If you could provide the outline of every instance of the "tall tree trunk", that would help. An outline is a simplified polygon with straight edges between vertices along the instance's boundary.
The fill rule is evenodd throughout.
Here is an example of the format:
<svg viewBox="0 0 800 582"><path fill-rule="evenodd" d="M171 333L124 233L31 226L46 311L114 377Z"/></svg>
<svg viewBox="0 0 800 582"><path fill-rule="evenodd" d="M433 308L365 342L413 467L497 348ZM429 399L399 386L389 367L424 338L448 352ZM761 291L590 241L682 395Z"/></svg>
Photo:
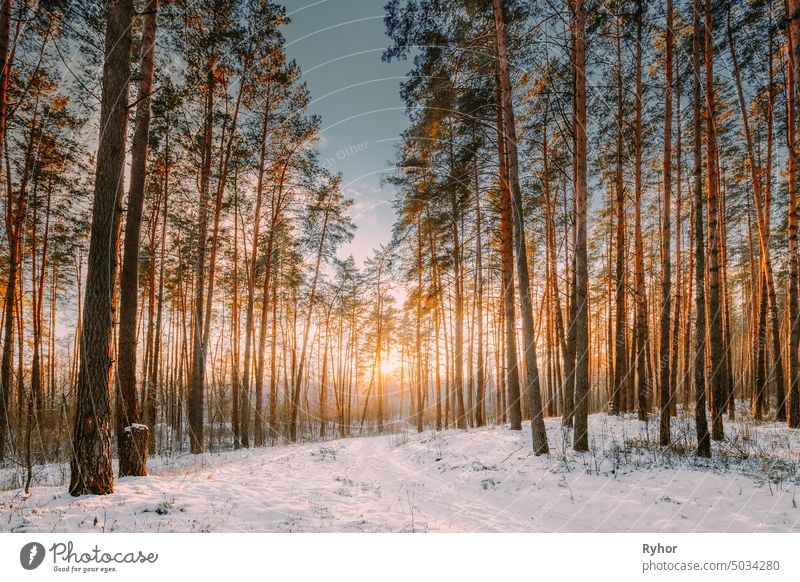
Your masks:
<svg viewBox="0 0 800 582"><path fill-rule="evenodd" d="M10 252L9 263L9 279L5 292L4 334L2 357L2 364L0 364L0 462L4 459L9 421L8 411L10 394L11 350L13 343L13 326L14 292L16 281L11 281L12 272L16 275L16 267L19 248L15 249L16 243L10 239L10 230L6 222L6 235L9 239ZM8 90L10 74L10 64L9 60L11 12L12 0L4 0L0 6L0 148L6 152L7 113L8 103ZM0 162L0 184L4 179L2 173L3 165ZM6 210L6 214L10 214L10 205ZM9 188L8 195L12 196Z"/></svg>
<svg viewBox="0 0 800 582"><path fill-rule="evenodd" d="M683 236L683 228L682 205L683 201L682 186L682 153L683 145L681 133L682 124L681 91L681 74L680 59L673 58L673 63L678 74L674 76L675 84L674 94L676 99L677 122L675 127L676 179L675 237L676 241L675 266L676 276L675 297L671 345L671 356L670 379L671 392L670 397L670 413L673 417L677 414L678 390L680 386L685 394L687 383L685 378L686 370L684 366L680 370L680 379L678 376L680 356L680 340L686 342L688 329L683 325L683 291L684 279L682 242ZM688 409L688 399L684 399L685 409Z"/></svg>
<svg viewBox="0 0 800 582"><path fill-rule="evenodd" d="M139 247L146 178L150 117L150 100L154 71L154 52L157 20L158 0L147 0L143 18L144 23L140 51L140 75L137 92L137 104L131 153L131 172L126 216L122 266L120 276L120 304L118 360L118 394L116 399L115 422L119 459L119 476L142 476L147 475L146 450L136 450L131 425L140 423L140 413L138 405L136 372L137 358L137 302L139 287ZM149 430L154 431L152 425Z"/></svg>
<svg viewBox="0 0 800 582"><path fill-rule="evenodd" d="M701 92L701 45L703 37L703 30L701 24L701 0L693 0L693 108L694 138L693 150L694 154L693 166L694 197L693 195L694 264L695 310L696 314L695 333L694 380L696 401L695 410L695 419L697 439L697 456L709 458L711 454L708 424L706 414L706 326L705 293L705 247L703 217L702 176L702 128L701 105L703 96Z"/></svg>
<svg viewBox="0 0 800 582"><path fill-rule="evenodd" d="M88 265L77 391L77 404L73 436L73 451L69 492L74 496L89 494L107 494L113 492L113 472L111 458L111 351L113 315L113 303L118 245L118 220L123 191L131 52L131 30L134 9L132 0L112 0L106 2L107 16L105 39L105 54L100 122L101 129L98 148Z"/></svg>
<svg viewBox="0 0 800 582"><path fill-rule="evenodd" d="M417 246L416 252L417 292L415 311L415 353L416 407L415 416L417 432L420 433L423 431L423 382L422 359L422 303L423 299L422 276L423 265L422 244L422 231L421 220L418 214L416 222Z"/></svg>
<svg viewBox="0 0 800 582"><path fill-rule="evenodd" d="M545 100L544 115L544 130L542 144L543 166L543 189L545 198L546 242L550 258L549 269L550 289L552 305L552 309L554 316L555 340L558 345L556 350L561 356L561 363L559 363L557 354L554 358L557 379L556 386L557 393L556 400L563 400L564 382L562 367L567 368L567 349L560 293L558 281L556 240L555 231L555 215L556 203L551 189L549 157L549 102ZM553 414L558 414L556 406Z"/></svg>
<svg viewBox="0 0 800 582"><path fill-rule="evenodd" d="M782 348L779 311L777 303L771 258L768 253L766 257L770 259L765 265L767 281L767 290L770 313L769 313L774 365L775 385L777 402L776 421L788 421L788 397L786 388ZM773 164L774 108L774 70L772 57L770 58L768 75L767 124L767 141L765 167L764 205L765 229L767 241L767 249L769 249L771 237L771 208ZM770 33L769 49L770 55L774 55L774 45L772 27Z"/></svg>
<svg viewBox="0 0 800 582"><path fill-rule="evenodd" d="M37 423L43 407L44 387L42 375L43 359L42 355L43 321L43 310L46 278L47 272L52 194L53 186L49 182L46 186L45 218L44 231L42 237L42 247L40 255L40 265L37 267L37 228L38 224L37 213L34 212L31 228L31 245L32 305L33 335L33 353L31 367L31 385L30 389L33 408L33 415L32 420ZM39 206L36 202L36 192L38 188L34 188L34 207Z"/></svg>
<svg viewBox="0 0 800 582"><path fill-rule="evenodd" d="M616 241L615 276L615 323L614 346L614 375L611 399L611 414L618 414L624 410L623 395L629 372L627 358L627 314L625 309L626 277L625 255L626 251L626 232L625 193L623 179L624 96L620 24L617 16L616 32L617 80L617 99L615 181Z"/></svg>
<svg viewBox="0 0 800 582"><path fill-rule="evenodd" d="M37 138L41 133L39 121L39 98L34 101L29 133L26 145L23 166L15 200L9 174L6 176L7 192L5 219L6 235L9 247L8 280L6 284L4 322L4 334L2 360L0 367L0 381L2 385L2 415L5 421L0 429L0 449L5 447L5 434L9 427L7 407L10 403L10 394L12 374L12 363L14 343L14 325L15 317L19 318L21 304L19 288L21 283L22 241L24 222L28 206L28 193L30 179L35 167ZM21 389L18 393L20 419L22 414L22 402L23 394ZM20 375L19 382L23 381Z"/></svg>
<svg viewBox="0 0 800 582"><path fill-rule="evenodd" d="M788 425L793 428L800 427L800 358L798 352L800 348L800 308L798 308L798 268L800 261L798 254L797 195L797 152L796 147L798 80L800 73L800 0L786 0L786 12L788 28L787 107L787 128L789 191L788 224L789 276L788 292L789 296L789 320L790 324L789 343L789 379L790 383L789 398Z"/></svg>
<svg viewBox="0 0 800 582"><path fill-rule="evenodd" d="M250 381L252 366L252 344L254 340L254 315L255 287L259 242L261 218L261 211L264 188L264 177L266 169L267 143L267 138L269 131L270 107L271 100L267 99L264 108L260 143L259 166L254 213L253 235L251 245L251 255L247 272L247 298L245 332L245 345L241 394L241 406L239 440L240 445L249 446L250 390ZM269 290L265 286L263 301L267 301ZM263 436L259 430L258 441L263 444ZM264 322L262 324L262 335L266 334ZM271 257L267 256L267 261L271 262ZM260 357L263 358L263 352Z"/></svg>
<svg viewBox="0 0 800 582"><path fill-rule="evenodd" d="M711 435L713 440L722 440L724 436L722 415L724 411L727 390L725 385L722 320L723 316L722 309L720 271L719 188L719 176L717 143L713 62L714 51L713 40L713 0L705 0L705 54L706 76L706 147L708 226L708 248L709 256L708 265L709 287L708 293L710 360L711 410Z"/></svg>
<svg viewBox="0 0 800 582"><path fill-rule="evenodd" d="M672 97L673 9L673 0L667 0L667 13L665 59L664 151L663 159L664 191L662 204L661 255L662 298L660 328L660 356L659 360L660 384L660 421L659 440L662 447L670 444L670 405L672 388L670 384L670 332L671 298L671 218L672 158Z"/></svg>
<svg viewBox="0 0 800 582"><path fill-rule="evenodd" d="M573 19L575 87L575 233L575 322L576 344L575 395L574 450L579 451L588 451L589 445L588 435L589 379L588 260L587 237L587 139L586 68L585 13L583 0L572 0L574 9Z"/></svg>
<svg viewBox="0 0 800 582"><path fill-rule="evenodd" d="M780 343L780 331L772 270L772 264L769 246L769 212L767 208L767 183L771 182L770 177L771 171L764 168L764 183L762 183L762 168L756 155L749 123L748 108L744 97L739 66L731 24L730 9L727 15L727 34L742 123L750 170L753 195L755 202L759 245L760 269L764 271L763 281L759 288L764 286L763 293L759 295L759 309L766 312L768 300L773 344L774 369L776 377L776 387L778 394L785 394L783 371ZM772 91L770 82L768 110L768 131L767 164L770 165L771 151L771 97ZM760 358L765 345L766 336L759 327L757 353ZM785 420L785 396L778 399L778 420ZM766 381L759 384L757 380L755 388L757 394L763 398ZM756 399L758 410L753 411L761 418L763 400ZM772 76L772 66L770 61L769 67L771 80ZM759 323L763 318L759 314Z"/></svg>
<svg viewBox="0 0 800 582"><path fill-rule="evenodd" d="M475 405L475 426L480 427L486 425L486 406L485 402L486 396L486 379L484 341L484 278L482 262L483 249L482 234L482 214L477 164L477 160L474 165L475 181L475 207L476 217L475 221L476 233L475 249L476 291L475 305L477 324L477 339L476 343L477 353L477 371Z"/></svg>
<svg viewBox="0 0 800 582"><path fill-rule="evenodd" d="M210 241L211 245L209 258L208 279L206 296L205 319L203 323L203 344L207 346L210 334L212 305L215 288L216 268L216 263L218 251L219 233L222 206L224 193L226 188L231 157L236 136L238 119L242 99L247 86L247 68L248 60L243 68L239 81L239 85L231 121L231 126L228 139L219 164L215 201L214 220ZM224 128L221 135L224 142L225 133Z"/></svg>
<svg viewBox="0 0 800 582"><path fill-rule="evenodd" d="M454 336L453 355L456 426L464 430L467 426L464 398L464 306L463 290L464 286L463 261L463 252L461 246L461 237L459 232L461 212L459 205L457 190L451 187L451 227L453 250L453 260L454 282L453 287L454 319ZM451 168L454 162L452 135L449 143Z"/></svg>
<svg viewBox="0 0 800 582"><path fill-rule="evenodd" d="M204 447L204 402L206 359L207 344L204 340L204 310L206 258L208 222L208 210L213 130L213 108L214 102L216 57L212 55L208 60L208 66L205 90L205 112L199 196L199 208L197 230L197 257L193 333L192 360L188 408L190 440L190 447L193 454L203 453Z"/></svg>
<svg viewBox="0 0 800 582"><path fill-rule="evenodd" d="M331 308L329 306L326 312L325 325L325 339L323 348L323 354L321 366L322 368L321 372L319 402L320 439L325 439L327 432L326 428L327 422L327 403L328 381L328 361L330 333L330 324Z"/></svg>
<svg viewBox="0 0 800 582"><path fill-rule="evenodd" d="M165 148L165 164L163 190L163 215L160 238L159 277L156 314L156 320L154 330L154 344L148 386L144 399L144 418L146 426L155 426L156 404L156 388L164 386L160 379L161 369L162 329L164 298L164 276L166 235L168 216L169 167L169 142L167 138ZM155 438L154 431L150 431L148 445L154 452Z"/></svg>
<svg viewBox="0 0 800 582"><path fill-rule="evenodd" d="M636 350L637 406L639 420L646 420L649 407L650 377L647 364L650 347L647 311L647 299L645 277L643 240L641 218L643 186L642 181L642 109L643 105L642 66L642 23L644 7L642 0L638 0L636 12L637 33L636 52L636 90L634 132L633 140L634 154L635 223L634 228L634 281Z"/></svg>
<svg viewBox="0 0 800 582"><path fill-rule="evenodd" d="M496 86L497 102L497 131L499 168L500 246L504 318L506 405L504 412L512 430L521 430L522 416L520 398L520 387L516 340L516 313L514 295L513 227L511 195L506 177L507 156L506 149L503 114L500 106L501 98L500 81L498 77Z"/></svg>
<svg viewBox="0 0 800 582"><path fill-rule="evenodd" d="M240 220L238 186L238 167L234 179L234 204L233 208L234 222L233 272L231 318L231 356L232 360L231 399L231 423L235 449L240 448L240 410L241 380L240 359L241 333L240 328L241 310L239 296L239 226ZM250 270L246 265L245 270L249 280ZM245 254L246 252L246 243L243 243Z"/></svg>
<svg viewBox="0 0 800 582"><path fill-rule="evenodd" d="M499 68L499 72L506 147L508 158L507 166L513 211L514 241L523 331L524 350L526 369L526 384L531 412L531 422L533 449L536 455L545 454L549 452L541 402L540 383L535 342L535 335L528 265L527 248L521 189L519 177L519 163L512 91L508 67L506 44L505 22L501 0L493 0Z"/></svg>
<svg viewBox="0 0 800 582"><path fill-rule="evenodd" d="M324 245L327 236L333 197L337 189L332 188L328 200L328 206L323 209L324 215L319 241L316 252L314 269L310 289L303 333L303 340L292 391L292 397L290 403L290 441L297 442L297 429L300 400L300 389L304 375L307 349L311 326L314 304L316 300L317 286L321 267Z"/></svg>

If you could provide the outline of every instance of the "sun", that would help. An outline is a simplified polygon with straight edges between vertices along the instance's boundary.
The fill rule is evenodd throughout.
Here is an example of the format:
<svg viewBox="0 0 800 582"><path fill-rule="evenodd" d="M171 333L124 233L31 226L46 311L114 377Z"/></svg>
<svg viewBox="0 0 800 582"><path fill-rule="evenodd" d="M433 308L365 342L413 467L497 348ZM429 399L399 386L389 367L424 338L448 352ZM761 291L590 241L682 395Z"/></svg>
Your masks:
<svg viewBox="0 0 800 582"><path fill-rule="evenodd" d="M382 357L380 368L381 372L384 377L388 377L394 375L400 370L402 363L400 356L394 352L390 352L389 354Z"/></svg>

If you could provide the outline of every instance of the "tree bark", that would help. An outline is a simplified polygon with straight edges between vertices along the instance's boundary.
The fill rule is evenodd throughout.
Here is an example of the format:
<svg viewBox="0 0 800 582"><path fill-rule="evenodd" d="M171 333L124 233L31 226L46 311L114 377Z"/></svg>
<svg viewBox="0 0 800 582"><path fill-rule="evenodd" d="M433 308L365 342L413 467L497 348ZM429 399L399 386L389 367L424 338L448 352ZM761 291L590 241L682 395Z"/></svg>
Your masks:
<svg viewBox="0 0 800 582"><path fill-rule="evenodd" d="M73 451L69 491L72 496L113 493L113 472L111 458L111 350L116 266L119 241L118 234L119 207L123 191L131 52L131 33L133 13L133 0L111 0L106 2L107 16L105 39L105 57L100 122L101 131L98 148L88 265L77 391L77 404L73 435Z"/></svg>
<svg viewBox="0 0 800 582"><path fill-rule="evenodd" d="M673 24L673 0L667 0L667 11L665 61L664 150L663 160L664 192L662 201L661 258L662 296L660 330L660 356L659 360L660 384L660 419L659 440L662 447L670 444L670 405L672 388L670 384L670 332L671 298L671 199L672 179L672 82Z"/></svg>
<svg viewBox="0 0 800 582"><path fill-rule="evenodd" d="M13 328L14 287L17 283L10 281L11 272L15 270L17 261L16 257L10 256L9 267L9 282L7 286L5 296L6 310L4 314L4 334L2 360L0 367L0 463L4 459L8 427L9 423L8 408L10 395L11 347ZM5 0L0 7L0 148L5 151L7 124L8 92L10 73L9 53L10 43L11 7L13 0ZM14 245L10 239L10 255L15 254ZM2 169L4 164L0 164L0 184L3 180ZM11 231L6 224L7 237ZM11 209L7 207L6 211L7 215Z"/></svg>
<svg viewBox="0 0 800 582"><path fill-rule="evenodd" d="M706 153L708 220L708 267L709 287L708 291L710 362L711 408L711 438L718 441L724 439L723 418L727 389L725 383L722 321L723 315L722 311L720 271L719 188L718 147L717 143L713 62L714 49L713 42L713 0L705 0L705 24L704 29L705 43L706 87L705 107L706 123Z"/></svg>
<svg viewBox="0 0 800 582"><path fill-rule="evenodd" d="M610 408L611 414L618 414L624 411L624 389L629 373L627 358L627 315L625 307L626 279L625 255L626 251L626 231L625 194L623 178L623 154L624 96L620 24L618 16L616 29L617 81L617 122L615 180L616 242L615 273L615 323L614 346L614 375Z"/></svg>
<svg viewBox="0 0 800 582"><path fill-rule="evenodd" d="M264 187L264 175L266 170L267 138L269 129L270 99L265 102L260 144L259 165L254 213L254 219L251 255L247 272L247 299L245 333L245 345L241 394L241 400L240 429L237 435L237 446L249 446L250 390L250 381L252 365L251 360L252 346L254 339L254 310L256 271L257 265L261 218L261 211ZM265 286L263 301L267 302L268 290ZM262 335L266 334L264 322L262 324ZM263 442L263 438L259 430L258 441ZM271 257L267 256L267 262L271 261Z"/></svg>
<svg viewBox="0 0 800 582"><path fill-rule="evenodd" d="M588 260L587 237L587 131L586 77L585 14L583 0L572 0L574 13L573 17L575 87L575 236L575 319L576 347L574 437L573 448L577 451L588 451L589 445L588 434L589 384L589 329L588 306Z"/></svg>
<svg viewBox="0 0 800 582"><path fill-rule="evenodd" d="M204 402L206 359L206 343L204 339L204 304L208 219L208 204L210 181L210 170L212 150L213 114L216 57L212 55L208 60L208 66L205 90L205 114L203 135L202 158L200 171L199 206L197 229L197 255L193 334L192 359L188 408L190 441L190 448L193 455L204 452Z"/></svg>
<svg viewBox="0 0 800 582"><path fill-rule="evenodd" d="M800 358L798 352L800 348L800 309L798 305L798 275L800 259L798 255L797 194L797 152L796 148L798 79L800 72L800 0L786 0L786 11L788 26L788 45L787 49L789 65L787 69L787 131L789 188L788 227L789 274L788 292L790 332L789 337L789 406L787 420L789 427L795 428L800 427Z"/></svg>
<svg viewBox="0 0 800 582"><path fill-rule="evenodd" d="M484 278L482 262L483 247L482 236L482 211L480 201L480 194L476 162L474 167L476 186L475 194L476 230L475 252L476 286L476 296L477 340L476 344L477 352L477 370L475 406L475 426L480 427L486 424L485 404L486 392L486 379L484 347Z"/></svg>
<svg viewBox="0 0 800 582"><path fill-rule="evenodd" d="M140 413L138 404L136 372L137 360L137 302L139 287L139 247L146 178L150 119L150 100L154 71L154 52L157 20L158 0L147 0L143 18L144 22L140 52L140 76L137 93L137 104L133 139L131 149L131 172L126 216L122 266L120 276L120 315L118 337L118 392L116 400L115 421L119 458L119 477L147 475L146 452L129 448L142 441L130 437L129 426L140 423Z"/></svg>
<svg viewBox="0 0 800 582"><path fill-rule="evenodd" d="M516 313L514 295L513 227L511 197L506 176L507 158L503 114L500 106L501 98L500 81L498 77L496 86L497 100L497 132L499 167L500 248L504 318L505 329L504 334L506 401L504 412L512 430L521 430L522 415L521 411L519 374L517 356L516 333Z"/></svg>
<svg viewBox="0 0 800 582"><path fill-rule="evenodd" d="M647 311L647 295L645 279L644 256L641 214L643 189L642 184L642 109L643 105L642 66L642 23L644 7L642 0L638 0L636 13L637 31L636 54L636 93L633 143L634 151L634 188L635 192L634 243L634 281L636 350L637 408L639 420L646 420L649 407L650 379L647 362L650 346Z"/></svg>
<svg viewBox="0 0 800 582"><path fill-rule="evenodd" d="M695 417L697 440L697 456L711 458L710 440L706 412L706 365L705 358L706 334L705 285L705 247L703 217L702 176L702 128L701 105L702 101L700 60L703 31L700 18L701 12L701 0L693 0L693 84L694 158L693 177L694 187L693 206L695 302L696 321L695 331L694 383L696 400L695 407Z"/></svg>
<svg viewBox="0 0 800 582"><path fill-rule="evenodd" d="M521 313L522 319L527 391L531 410L531 422L533 449L536 455L549 453L541 401L540 382L535 342L535 334L530 286L525 225L519 174L519 163L512 91L510 80L506 43L505 22L501 0L493 0L493 9L495 21L500 83L506 147L508 158L508 173L513 212L514 240Z"/></svg>

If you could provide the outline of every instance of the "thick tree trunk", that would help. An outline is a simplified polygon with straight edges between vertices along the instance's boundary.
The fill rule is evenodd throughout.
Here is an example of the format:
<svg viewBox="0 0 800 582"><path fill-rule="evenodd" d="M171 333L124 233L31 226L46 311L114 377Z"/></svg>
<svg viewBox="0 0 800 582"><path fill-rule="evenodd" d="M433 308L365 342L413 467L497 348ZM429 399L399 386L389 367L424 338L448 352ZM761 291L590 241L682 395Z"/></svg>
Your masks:
<svg viewBox="0 0 800 582"><path fill-rule="evenodd" d="M508 158L508 175L512 201L515 251L523 332L524 351L526 370L526 386L530 405L533 448L535 455L545 454L549 452L541 402L540 382L537 359L526 240L521 189L519 177L519 165L516 130L506 44L505 23L501 0L493 0L502 105L505 135L505 142Z"/></svg>
<svg viewBox="0 0 800 582"><path fill-rule="evenodd" d="M711 410L711 432L713 440L722 440L724 436L722 416L725 408L727 391L724 370L723 336L722 323L723 319L721 293L720 269L719 190L719 177L716 124L713 60L714 49L713 42L713 0L705 0L705 24L704 29L705 43L706 87L705 109L706 119L706 148L708 227L708 267L709 287L708 291L710 362Z"/></svg>
<svg viewBox="0 0 800 582"><path fill-rule="evenodd" d="M662 447L670 444L670 405L672 388L670 384L670 327L671 305L671 214L672 162L672 63L673 41L673 0L667 0L667 13L665 59L664 150L663 160L664 190L662 205L661 254L662 299L660 327L660 354L659 361L660 383L660 421L659 440Z"/></svg>
<svg viewBox="0 0 800 582"><path fill-rule="evenodd" d="M800 309L798 305L798 275L800 259L798 255L797 192L797 152L796 148L798 79L800 72L800 0L786 0L786 8L788 27L788 35L787 100L787 128L789 191L788 226L789 276L788 292L790 332L789 337L789 403L787 419L789 426L793 428L800 427L800 358L798 352L800 348Z"/></svg>
<svg viewBox="0 0 800 582"><path fill-rule="evenodd" d="M572 0L574 9L573 20L575 86L575 232L576 239L575 250L576 263L575 276L575 325L576 341L574 446L575 451L589 451L588 426L589 393L590 389L589 376L588 263L587 234L587 136L586 71L585 14L583 0Z"/></svg>
<svg viewBox="0 0 800 582"><path fill-rule="evenodd" d="M11 280L12 273L16 276L19 249L17 244L11 239L9 225L6 221L6 235L9 239L10 254L9 259L9 280L7 284L5 296L4 333L2 360L0 367L0 463L4 460L9 422L8 412L10 393L11 351L13 330L14 290L17 282ZM8 91L10 75L10 65L9 61L11 12L12 0L4 0L0 6L0 146L5 152L7 125ZM2 173L3 164L0 164L0 181L6 180ZM10 214L10 206L6 207L6 214Z"/></svg>
<svg viewBox="0 0 800 582"><path fill-rule="evenodd" d="M505 363L506 405L503 410L512 430L521 430L522 416L520 398L520 387L516 340L516 313L514 295L513 229L511 196L506 178L507 155L506 150L503 114L500 105L501 96L500 81L498 77L496 88L498 105L497 110L497 133L499 166L500 248L504 317Z"/></svg>
<svg viewBox="0 0 800 582"><path fill-rule="evenodd" d="M635 224L634 229L634 281L636 350L637 408L639 420L646 420L649 408L650 378L647 361L650 349L647 308L647 295L645 279L644 255L641 214L643 189L642 178L642 110L643 106L642 65L642 22L644 6L641 0L637 4L636 16L637 26L636 59L636 93L633 143L634 155Z"/></svg>
<svg viewBox="0 0 800 582"><path fill-rule="evenodd" d="M133 0L117 0L106 2L107 18L105 38L105 55L100 122L101 131L98 148L88 265L77 391L77 404L73 436L73 451L69 492L74 496L89 494L107 494L113 492L113 472L111 458L111 350L116 262L119 242L118 233L119 206L122 198L127 130Z"/></svg>
<svg viewBox="0 0 800 582"><path fill-rule="evenodd" d="M693 204L695 313L696 311L694 361L695 417L697 440L697 456L709 458L711 456L710 441L706 411L706 364L705 359L706 333L705 286L705 247L703 217L702 176L702 128L701 105L703 97L701 91L701 44L703 37L703 31L701 23L701 0L693 0L693 82L694 162L693 173L694 191Z"/></svg>
<svg viewBox="0 0 800 582"><path fill-rule="evenodd" d="M616 243L615 272L615 322L614 345L614 371L610 410L613 415L624 411L624 390L629 374L627 355L627 315L625 307L626 284L626 268L625 264L626 244L626 231L625 194L623 178L624 96L620 24L618 18L616 27L617 85L617 104L615 179Z"/></svg>
<svg viewBox="0 0 800 582"><path fill-rule="evenodd" d="M140 413L138 404L136 372L137 358L137 302L139 287L139 249L146 176L150 119L150 100L154 71L154 52L157 20L158 0L148 0L143 17L144 23L140 51L140 76L137 93L137 104L133 139L131 149L131 173L126 216L122 266L120 276L120 306L118 360L118 393L116 398L115 425L119 454L119 476L143 476L147 474L145 459L147 452L131 450L127 448L142 441L130 437L129 426L140 423Z"/></svg>

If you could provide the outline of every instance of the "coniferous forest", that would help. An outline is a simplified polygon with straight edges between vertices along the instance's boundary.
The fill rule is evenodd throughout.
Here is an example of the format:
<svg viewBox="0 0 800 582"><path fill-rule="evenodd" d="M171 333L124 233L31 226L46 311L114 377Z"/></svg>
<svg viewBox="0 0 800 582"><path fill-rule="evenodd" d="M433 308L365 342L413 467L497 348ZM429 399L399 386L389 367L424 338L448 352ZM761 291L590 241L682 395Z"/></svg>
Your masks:
<svg viewBox="0 0 800 582"><path fill-rule="evenodd" d="M265 0L3 0L0 12L0 246L0 507L12 520L41 488L77 496L117 494L135 478L155 479L208 458L243 460L305 449L323 461L375 439L392 452L417 442L445 458L487 445L498 457L480 471L503 471L506 459L612 480L621 472L688 467L788 490L800 483L796 447L800 442L800 342L797 143L800 111L800 2L796 0L392 0L373 7L385 35L375 68L401 63L407 74L394 82L406 120L380 181L394 220L360 260L350 253L363 219L343 175L326 160L325 120L317 112L314 93L284 36L297 8ZM800 524L795 504L773 527L784 532ZM493 476L480 481L481 496L502 486ZM419 527L410 496L412 532Z"/></svg>

